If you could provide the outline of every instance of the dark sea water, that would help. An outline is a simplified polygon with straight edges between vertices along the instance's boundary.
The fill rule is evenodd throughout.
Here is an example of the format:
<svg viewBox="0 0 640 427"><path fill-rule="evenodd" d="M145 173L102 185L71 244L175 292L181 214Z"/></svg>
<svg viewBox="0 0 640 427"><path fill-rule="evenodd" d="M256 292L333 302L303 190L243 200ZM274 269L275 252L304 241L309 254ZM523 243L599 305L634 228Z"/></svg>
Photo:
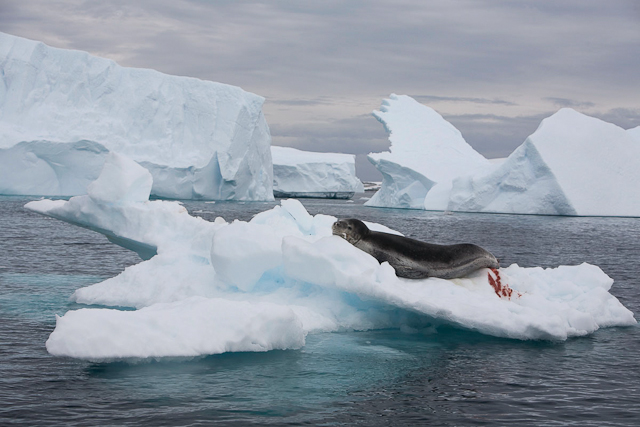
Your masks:
<svg viewBox="0 0 640 427"><path fill-rule="evenodd" d="M212 424L333 425L403 425L640 426L640 327L604 328L589 336L560 342L507 340L443 326L431 334L413 334L395 330L309 335L303 350L223 354L190 360L135 363L93 363L49 356L44 344L55 325L55 315L81 306L67 301L74 290L120 273L127 266L140 262L137 255L108 242L102 235L23 210L27 198L0 197L0 425L208 425ZM551 267L589 262L598 265L615 280L611 293L638 316L640 312L640 219L457 214L366 208L357 194L354 202L301 200L311 214L322 213L383 223L412 237L439 243L470 242L483 245L499 257L503 266L511 265ZM212 221L217 216L246 220L277 203L184 203L191 213Z"/></svg>

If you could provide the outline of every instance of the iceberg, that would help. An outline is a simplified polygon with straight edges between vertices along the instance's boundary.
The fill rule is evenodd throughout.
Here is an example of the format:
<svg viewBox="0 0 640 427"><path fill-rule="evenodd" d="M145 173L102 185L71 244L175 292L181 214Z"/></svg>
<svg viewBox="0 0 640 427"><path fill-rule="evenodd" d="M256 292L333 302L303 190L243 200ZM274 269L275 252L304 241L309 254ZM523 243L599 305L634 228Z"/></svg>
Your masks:
<svg viewBox="0 0 640 427"><path fill-rule="evenodd" d="M140 167L132 160L116 153L110 153L98 178L87 186L87 192L90 198L100 203L107 203L120 204L130 202L143 202L149 200L153 182L152 174L146 169Z"/></svg>
<svg viewBox="0 0 640 427"><path fill-rule="evenodd" d="M490 163L466 142L459 131L434 110L419 103L409 96L392 94L389 99L384 100L379 111L374 111L373 115L382 123L388 133L391 144L389 152L368 154L368 159L383 175L381 189L364 205L378 207L388 207L418 209L425 209L425 199L429 193L443 193L439 188L434 188L437 184L445 190L450 187L453 179L476 170L488 167ZM447 199L440 197L428 203L439 207L446 208Z"/></svg>
<svg viewBox="0 0 640 427"><path fill-rule="evenodd" d="M627 130L628 135L638 143L640 143L640 126L637 126L637 127Z"/></svg>
<svg viewBox="0 0 640 427"><path fill-rule="evenodd" d="M398 278L389 263L379 264L374 258L330 232L335 216L309 214L299 201L288 198L275 207L258 214L248 222L218 218L212 222L190 216L178 202L143 199L150 187L147 172L137 163L118 155L110 155L99 179L90 186L91 194L55 201L46 199L27 203L26 209L103 233L113 241L138 252L146 260L129 267L119 275L75 291L71 299L80 304L105 306L71 310L59 317L46 345L50 354L95 361L169 357L193 357L226 352L302 348L307 334L388 328L423 328L428 331L444 323L494 336L525 340L532 339L562 340L588 334L600 328L637 324L633 314L608 292L613 282L599 267L588 264L550 268L522 268L514 264L498 272L513 291L512 297L499 296L485 268L465 278L447 280L435 278L416 280ZM366 223L372 230L394 232L380 224ZM113 179L120 183L112 189L102 184ZM130 307L136 310L121 310L114 307Z"/></svg>
<svg viewBox="0 0 640 427"><path fill-rule="evenodd" d="M109 151L104 145L88 140L83 140L70 143L58 143L41 140L27 142L23 141L7 148L0 148L0 194L7 195L26 195L69 196L85 194L90 183L97 179L102 168Z"/></svg>
<svg viewBox="0 0 640 427"><path fill-rule="evenodd" d="M591 216L640 216L640 193L637 184L640 180L640 169L636 166L640 158L640 142L633 135L639 131L631 130L627 131L613 124L564 108L542 122L537 130L498 167L484 173L462 177L454 181L448 209L454 211Z"/></svg>
<svg viewBox="0 0 640 427"><path fill-rule="evenodd" d="M586 216L640 216L640 194L636 184L640 179L640 170L636 165L640 158L640 127L628 130L566 108L543 120L538 129L506 159L485 159L470 147L455 128L434 111L406 96L392 95L374 115L384 124L390 134L391 146L389 153L370 154L369 158L384 175L382 187L365 205L376 206L451 211Z"/></svg>
<svg viewBox="0 0 640 427"><path fill-rule="evenodd" d="M153 70L121 67L113 61L93 56L85 52L53 48L35 41L0 33L0 194L68 196L85 194L87 185L96 179L109 151L120 153L143 165L153 176L152 196L181 199L274 200L269 130L262 111L263 98L233 86L192 78L167 75Z"/></svg>
<svg viewBox="0 0 640 427"><path fill-rule="evenodd" d="M271 146L273 167L274 185L273 189L275 197L292 197L296 198L305 197L328 198L348 199L358 192L364 192L364 187L361 181L356 177L355 164L355 156L350 154L309 152L287 147Z"/></svg>

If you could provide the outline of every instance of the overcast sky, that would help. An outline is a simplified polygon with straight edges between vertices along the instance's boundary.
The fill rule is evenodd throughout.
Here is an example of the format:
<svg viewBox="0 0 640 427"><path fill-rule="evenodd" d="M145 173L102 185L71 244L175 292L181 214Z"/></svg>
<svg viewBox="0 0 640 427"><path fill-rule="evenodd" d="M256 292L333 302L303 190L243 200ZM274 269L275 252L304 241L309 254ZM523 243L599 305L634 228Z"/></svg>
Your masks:
<svg viewBox="0 0 640 427"><path fill-rule="evenodd" d="M363 179L382 179L366 160L366 153L387 150L389 145L384 128L370 114L390 93L407 94L438 111L458 128L473 147L487 157L505 157L538 127L539 121L565 106L628 128L640 125L640 0L509 1L490 0L442 1L409 0L403 1L185 1L167 0L115 1L0 0L0 31L63 48L78 49L115 60L122 66L151 68L170 74L189 76L235 85L266 98L264 109L274 143L312 151L330 151L357 154L358 175Z"/></svg>

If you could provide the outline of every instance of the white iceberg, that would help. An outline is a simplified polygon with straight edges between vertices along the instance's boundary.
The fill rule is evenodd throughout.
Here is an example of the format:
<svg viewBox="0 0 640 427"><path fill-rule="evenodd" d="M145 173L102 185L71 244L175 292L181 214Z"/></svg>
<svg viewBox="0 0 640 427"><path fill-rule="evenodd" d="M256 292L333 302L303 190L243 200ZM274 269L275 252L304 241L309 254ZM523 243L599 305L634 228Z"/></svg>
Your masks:
<svg viewBox="0 0 640 427"><path fill-rule="evenodd" d="M108 360L168 357L190 357L233 351L260 351L301 348L308 333L389 328L420 328L445 323L491 335L519 339L558 339L586 335L602 327L637 324L632 313L608 292L614 281L594 265L564 266L553 269L511 267L499 269L502 282L514 289L511 297L500 296L489 270L483 269L465 278L412 280L398 278L389 263L379 264L374 258L331 233L332 216L309 214L298 200L281 200L281 205L256 215L250 222L217 220L210 222L190 216L177 202L140 200L149 187L143 168L134 162L113 155L89 195L73 197L68 201L39 200L26 204L27 209L101 232L113 241L136 251L147 259L102 282L76 290L72 298L77 303L136 308L135 312L108 308L84 308L61 315L45 346L51 354L91 360ZM107 178L115 178L116 173L136 178L117 195L100 184ZM366 223L373 230L393 232L380 224Z"/></svg>
<svg viewBox="0 0 640 427"><path fill-rule="evenodd" d="M448 209L454 211L591 216L640 216L640 191L637 186L640 181L640 141L633 137L634 130L627 131L613 124L565 108L550 117L543 120L538 129L499 166L493 170L460 178L454 181Z"/></svg>
<svg viewBox="0 0 640 427"><path fill-rule="evenodd" d="M152 194L159 197L195 199L272 200L272 172L269 130L262 111L263 98L233 86L186 77L171 76L152 70L121 67L114 62L79 51L52 48L42 43L0 33L0 173L0 193L67 196L85 194L87 184L96 179L108 152L119 152L145 166L154 176Z"/></svg>
<svg viewBox="0 0 640 427"><path fill-rule="evenodd" d="M0 194L7 195L29 195L70 196L83 194L87 193L87 186L98 177L109 151L104 145L87 140L83 140L72 143L59 143L48 141L38 141L20 142L8 148L1 148L4 140L0 140Z"/></svg>
<svg viewBox="0 0 640 427"><path fill-rule="evenodd" d="M637 187L640 177L640 127L627 130L566 108L544 120L536 131L506 159L486 160L470 147L455 128L434 111L406 96L392 95L374 115L383 123L389 132L392 144L389 153L370 154L369 158L384 175L382 187L366 205L373 206L476 212L592 216L640 216L640 192Z"/></svg>
<svg viewBox="0 0 640 427"><path fill-rule="evenodd" d="M93 360L124 359L135 359L155 357L190 357L228 352L255 351L265 351L284 348L300 348L304 343L304 335L301 324L291 309L284 306L264 302L253 304L247 302L213 298L194 297L171 303L161 303L134 311L125 311L110 309L82 309L68 312L65 316L57 318L56 328L47 342L47 349L51 354Z"/></svg>
<svg viewBox="0 0 640 427"><path fill-rule="evenodd" d="M364 192L364 187L361 181L356 177L355 162L355 155L348 154L308 152L288 147L271 146L273 167L274 185L273 189L275 197L292 197L296 198L305 197L349 199L357 192Z"/></svg>
<svg viewBox="0 0 640 427"><path fill-rule="evenodd" d="M100 203L116 203L143 202L149 200L153 183L153 179L149 171L139 166L132 160L116 153L110 153L106 161L98 178L87 186L87 194L94 200Z"/></svg>
<svg viewBox="0 0 640 427"><path fill-rule="evenodd" d="M367 157L383 175L381 189L365 204L368 206L425 209L425 199L428 193L443 193L438 189L431 190L437 184L445 188L444 195L429 202L438 208L446 208L446 188L450 188L453 179L476 170L489 167L490 162L473 149L464 139L459 131L434 110L405 95L400 96L392 94L389 99L384 100L379 111L374 111L373 115L383 124L388 133L391 144L389 152L372 153Z"/></svg>
<svg viewBox="0 0 640 427"><path fill-rule="evenodd" d="M637 127L630 129L627 130L627 132L631 138L640 143L640 126L637 126Z"/></svg>

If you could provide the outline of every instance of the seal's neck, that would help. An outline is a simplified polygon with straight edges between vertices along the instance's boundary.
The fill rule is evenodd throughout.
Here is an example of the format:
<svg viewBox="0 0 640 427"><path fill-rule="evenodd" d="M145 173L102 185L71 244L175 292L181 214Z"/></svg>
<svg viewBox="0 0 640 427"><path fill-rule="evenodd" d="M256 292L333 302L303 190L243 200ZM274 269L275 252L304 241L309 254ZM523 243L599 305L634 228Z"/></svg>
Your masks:
<svg viewBox="0 0 640 427"><path fill-rule="evenodd" d="M354 244L354 246L357 245L361 240L361 238L360 238L356 240L351 242L353 246Z"/></svg>

